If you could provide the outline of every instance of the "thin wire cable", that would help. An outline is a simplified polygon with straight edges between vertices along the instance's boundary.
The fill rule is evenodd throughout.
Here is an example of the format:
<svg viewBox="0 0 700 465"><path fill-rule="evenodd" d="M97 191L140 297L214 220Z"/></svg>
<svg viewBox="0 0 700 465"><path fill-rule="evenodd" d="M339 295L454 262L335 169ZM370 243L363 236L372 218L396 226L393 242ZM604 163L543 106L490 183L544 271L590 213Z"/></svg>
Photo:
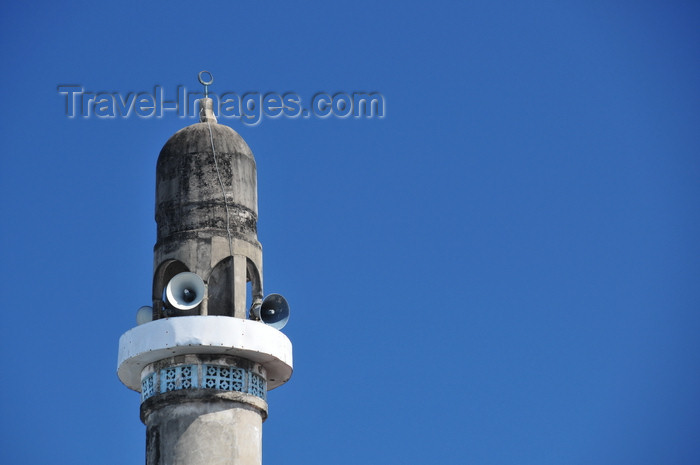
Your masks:
<svg viewBox="0 0 700 465"><path fill-rule="evenodd" d="M232 234L230 228L230 212L225 190L218 165L216 153L214 146L213 136L210 123L207 117L207 124L209 132L210 137L210 141L212 149L214 162L218 180L222 191L226 213L226 227L229 245L230 256L233 256L232 238Z"/></svg>

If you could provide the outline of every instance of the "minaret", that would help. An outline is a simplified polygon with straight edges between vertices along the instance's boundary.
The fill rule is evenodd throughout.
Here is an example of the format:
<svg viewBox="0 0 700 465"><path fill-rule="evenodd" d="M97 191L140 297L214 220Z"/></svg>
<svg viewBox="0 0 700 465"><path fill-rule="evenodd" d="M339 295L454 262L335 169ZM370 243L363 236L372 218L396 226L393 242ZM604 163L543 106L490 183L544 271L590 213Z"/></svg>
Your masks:
<svg viewBox="0 0 700 465"><path fill-rule="evenodd" d="M126 386L141 393L140 417L146 427L146 465L260 465L262 461L262 424L268 413L267 392L287 382L293 371L291 341L279 330L288 320L289 308L283 297L273 294L263 299L262 248L257 239L257 179L255 159L248 145L233 129L217 123L207 91L213 80L209 72L201 72L198 79L205 87L205 98L200 100L200 123L183 128L170 138L160 152L156 170L156 204L157 240L154 248L153 307L142 307L137 314L138 325L121 336L119 343L118 376Z"/></svg>

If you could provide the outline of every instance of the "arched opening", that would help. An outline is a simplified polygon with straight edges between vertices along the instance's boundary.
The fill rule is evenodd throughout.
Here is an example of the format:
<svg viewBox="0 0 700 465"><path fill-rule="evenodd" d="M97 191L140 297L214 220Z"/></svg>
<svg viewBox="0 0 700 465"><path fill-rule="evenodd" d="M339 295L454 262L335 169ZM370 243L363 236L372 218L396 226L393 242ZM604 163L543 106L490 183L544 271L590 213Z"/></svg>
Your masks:
<svg viewBox="0 0 700 465"><path fill-rule="evenodd" d="M234 316L234 310L235 300L233 258L234 257L230 256L220 261L213 269L208 280L208 310L207 315Z"/></svg>
<svg viewBox="0 0 700 465"><path fill-rule="evenodd" d="M176 275L182 272L188 272L189 270L182 262L170 259L172 260L167 260L160 264L154 275L153 284L153 292L152 297L154 313L154 320L172 315L167 315L166 307L164 303L163 295L165 288L170 280Z"/></svg>
<svg viewBox="0 0 700 465"><path fill-rule="evenodd" d="M262 302L262 286L261 277L257 267L249 258L240 256L233 257L229 256L220 261L212 270L208 280L208 295L207 314L245 318L249 317L249 310L253 304ZM237 287L235 280L237 270L240 276L245 272L246 284L239 282ZM241 293L238 297L236 292Z"/></svg>
<svg viewBox="0 0 700 465"><path fill-rule="evenodd" d="M258 304L262 303L263 296L262 283L262 277L255 263L248 258L246 263L247 289L247 309L249 310L253 304Z"/></svg>

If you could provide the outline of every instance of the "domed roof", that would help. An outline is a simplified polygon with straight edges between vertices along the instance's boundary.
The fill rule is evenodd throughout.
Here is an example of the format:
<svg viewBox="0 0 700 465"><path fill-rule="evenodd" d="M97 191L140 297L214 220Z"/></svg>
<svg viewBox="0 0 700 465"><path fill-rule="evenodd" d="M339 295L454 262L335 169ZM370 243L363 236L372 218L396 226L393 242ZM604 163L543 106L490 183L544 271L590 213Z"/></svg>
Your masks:
<svg viewBox="0 0 700 465"><path fill-rule="evenodd" d="M228 126L217 124L211 109L211 99L205 99L202 103L201 122L185 127L174 134L161 149L156 166L156 218L159 241L172 237L179 241L178 235L187 232L205 231L209 235L214 233L229 236L232 231L256 244L257 198L257 172L255 160L249 147L240 135Z"/></svg>
<svg viewBox="0 0 700 465"><path fill-rule="evenodd" d="M243 138L234 130L227 126L215 123L197 123L186 127L176 132L166 143L161 150L158 160L172 156L179 156L198 153L212 153L212 139L215 152L220 155L238 153L254 158L251 150Z"/></svg>

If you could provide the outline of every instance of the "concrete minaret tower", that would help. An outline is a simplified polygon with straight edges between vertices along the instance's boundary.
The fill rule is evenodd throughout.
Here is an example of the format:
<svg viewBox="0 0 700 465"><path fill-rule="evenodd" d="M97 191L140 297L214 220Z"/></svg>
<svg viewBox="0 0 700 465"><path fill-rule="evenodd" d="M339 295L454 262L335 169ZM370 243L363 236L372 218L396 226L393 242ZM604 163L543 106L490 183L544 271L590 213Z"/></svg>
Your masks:
<svg viewBox="0 0 700 465"><path fill-rule="evenodd" d="M137 317L138 326L122 335L119 342L118 376L126 386L141 393L141 419L147 427L146 465L260 465L262 461L262 424L268 414L267 391L287 382L292 374L292 344L279 330L288 318L289 308L284 298L274 293L263 300L262 249L257 239L257 180L255 159L248 145L233 129L217 123L206 89L214 80L207 71L198 76L205 87L205 98L200 101L200 122L180 130L170 138L160 152L156 170L156 205L157 241L154 248L153 305L139 309Z"/></svg>

